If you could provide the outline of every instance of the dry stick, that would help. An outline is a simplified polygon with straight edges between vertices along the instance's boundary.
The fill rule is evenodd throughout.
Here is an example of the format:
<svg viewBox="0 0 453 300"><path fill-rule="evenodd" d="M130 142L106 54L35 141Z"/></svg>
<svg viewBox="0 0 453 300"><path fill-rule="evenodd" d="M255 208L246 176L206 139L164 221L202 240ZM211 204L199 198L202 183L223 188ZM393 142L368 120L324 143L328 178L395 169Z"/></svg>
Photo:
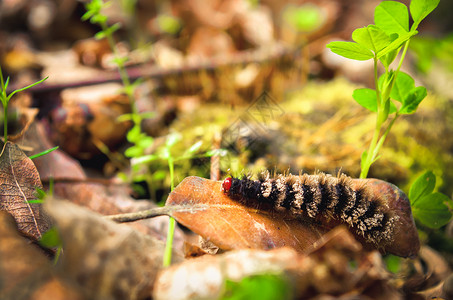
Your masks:
<svg viewBox="0 0 453 300"><path fill-rule="evenodd" d="M180 67L172 68L165 68L154 65L146 65L139 67L128 67L127 71L130 78L133 81L139 78L154 78L159 79L168 76L180 75L189 72L199 72L203 70L215 70L222 67L241 65L251 63L264 63L284 58L286 56L293 56L300 52L300 49L290 49L280 44L276 44L272 48L244 51L227 60L223 58L215 59L207 59L196 64L186 64ZM84 86L94 85L111 82L120 82L121 79L117 72L106 72L101 75L96 77L81 81L66 83L59 83L38 85L28 89L31 93L35 94L53 91L59 91L63 89ZM8 86L7 92L12 91L16 86Z"/></svg>
<svg viewBox="0 0 453 300"><path fill-rule="evenodd" d="M347 36L341 32L328 35L310 42L301 48L298 47L290 49L280 44L275 45L273 49L268 50L267 56L262 50L258 50L245 51L228 60L223 58L215 59L208 59L197 64L189 65L188 64L181 67L173 68L164 68L154 65L147 65L139 67L128 67L127 71L131 80L135 80L139 78L154 78L159 79L168 76L180 75L186 72L199 72L203 70L215 70L221 67L228 66L241 65L251 63L264 63L284 58L286 56L295 56L301 52L305 53L303 58L308 61L322 52L328 40L332 39L332 37ZM29 92L36 94L54 91L59 91L64 89L122 81L117 72L105 72L103 75L81 81L66 83L43 84L35 86L29 89ZM11 85L7 89L8 94L18 87ZM304 57L308 52L309 58ZM306 47L308 50L304 50Z"/></svg>
<svg viewBox="0 0 453 300"><path fill-rule="evenodd" d="M154 208L142 211L120 214L105 216L104 218L117 222L131 222L148 218L151 218L164 215L170 215L171 211L171 207L156 207L158 208Z"/></svg>
<svg viewBox="0 0 453 300"><path fill-rule="evenodd" d="M146 210L136 212L120 214L104 216L104 218L120 223L127 222L131 222L139 220L151 218L165 215L170 216L175 212L181 212L194 213L198 211L205 210L207 209L207 205L201 204L195 204L191 205L173 205L161 207L158 207Z"/></svg>

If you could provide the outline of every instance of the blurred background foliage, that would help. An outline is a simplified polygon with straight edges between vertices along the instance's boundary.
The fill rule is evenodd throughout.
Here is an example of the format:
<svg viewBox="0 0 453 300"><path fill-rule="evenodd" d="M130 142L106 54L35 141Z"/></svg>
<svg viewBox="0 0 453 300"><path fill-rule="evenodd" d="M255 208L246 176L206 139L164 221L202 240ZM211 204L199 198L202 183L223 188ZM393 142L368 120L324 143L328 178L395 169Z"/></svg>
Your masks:
<svg viewBox="0 0 453 300"><path fill-rule="evenodd" d="M122 55L130 57L127 67L132 79L143 78L137 93L140 112L153 112L153 116L143 122L143 131L155 138L147 153L152 153L161 147L168 133L177 132L183 138L174 147L174 155L181 154L197 141L204 141L199 153L218 147L229 150L228 155L220 159L219 167L220 174L254 173L264 168L277 171L308 172L321 171L335 173L340 170L355 177L359 174L360 155L371 137L372 118L352 100L353 88L372 85L372 65L345 60L330 53L324 46L331 40L348 39L353 29L372 22L374 6L381 1L348 1L342 0L300 1L227 1L175 0L169 1L115 0L104 12L111 24L118 23L122 26L115 36ZM16 111L23 106L40 108L39 121L45 123L51 141L101 176L113 176L118 171L128 172L128 167L113 157L128 147L124 139L128 124L116 124L116 117L129 111L127 101L116 88L108 88L103 83L111 81L114 71L109 48L104 42L92 39L99 27L79 20L84 12L84 1L14 0L0 3L0 62L6 75L11 76L13 86L23 85L44 76L51 76L44 87L16 100ZM453 194L452 127L452 22L445 12L453 7L448 1L441 1L440 7L422 24L420 36L411 43L409 59L403 68L429 89L429 94L417 114L404 117L395 127L383 148L382 157L371 170L370 176L390 181L407 190L411 181L425 170L432 170L438 176L438 188L449 196ZM178 182L188 175L210 176L212 159L205 157L180 162L175 171ZM155 161L148 166L160 197L164 197L170 183L164 162ZM265 90L270 97L264 106L260 100ZM94 84L98 94L83 89ZM101 152L100 145L107 146Z"/></svg>

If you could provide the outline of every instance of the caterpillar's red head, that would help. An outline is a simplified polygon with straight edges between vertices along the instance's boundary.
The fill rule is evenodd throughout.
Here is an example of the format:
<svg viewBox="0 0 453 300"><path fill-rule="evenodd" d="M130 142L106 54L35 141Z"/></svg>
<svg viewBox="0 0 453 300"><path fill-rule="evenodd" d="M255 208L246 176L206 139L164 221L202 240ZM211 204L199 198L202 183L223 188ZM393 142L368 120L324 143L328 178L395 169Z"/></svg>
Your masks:
<svg viewBox="0 0 453 300"><path fill-rule="evenodd" d="M224 192L229 192L230 189L232 185L232 179L233 178L229 177L227 178L223 181L222 186Z"/></svg>

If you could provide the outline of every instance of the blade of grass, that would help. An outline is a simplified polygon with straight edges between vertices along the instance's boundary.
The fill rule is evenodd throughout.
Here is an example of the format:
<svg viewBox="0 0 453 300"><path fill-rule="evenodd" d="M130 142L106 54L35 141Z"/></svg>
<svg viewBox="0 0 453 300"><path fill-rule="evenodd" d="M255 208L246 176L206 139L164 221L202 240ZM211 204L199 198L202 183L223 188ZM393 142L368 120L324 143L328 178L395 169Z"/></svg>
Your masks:
<svg viewBox="0 0 453 300"><path fill-rule="evenodd" d="M57 147L54 147L50 149L44 151L34 155L29 156L29 158L33 160L34 159L47 154L53 151L58 149L59 147L60 146L55 146Z"/></svg>
<svg viewBox="0 0 453 300"><path fill-rule="evenodd" d="M11 99L14 94L18 92L23 91L30 88L43 82L49 78L48 76L40 80L25 87L21 88L17 90L14 90L7 98L7 100Z"/></svg>

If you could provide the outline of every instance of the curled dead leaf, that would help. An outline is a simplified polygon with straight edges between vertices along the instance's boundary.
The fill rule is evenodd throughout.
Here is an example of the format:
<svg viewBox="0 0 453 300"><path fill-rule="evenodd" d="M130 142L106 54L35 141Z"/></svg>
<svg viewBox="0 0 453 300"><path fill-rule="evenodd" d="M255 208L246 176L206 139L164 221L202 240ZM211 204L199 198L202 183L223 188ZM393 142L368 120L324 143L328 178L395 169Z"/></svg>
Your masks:
<svg viewBox="0 0 453 300"><path fill-rule="evenodd" d="M49 227L49 222L42 210L40 204L27 202L36 198L35 191L37 187L42 188L42 186L39 175L34 164L24 153L18 146L10 142L4 143L0 141L0 146L2 150L0 154L0 209L11 213L18 225L19 230L24 234L38 240L41 236Z"/></svg>
<svg viewBox="0 0 453 300"><path fill-rule="evenodd" d="M387 245L382 249L384 253L388 253L404 257L412 257L416 256L420 248L420 242L417 229L413 218L409 199L403 191L393 184L377 179L355 179L353 180L356 185L366 184L371 193L379 194L388 207L388 209L394 212L399 219L393 233L393 242ZM356 237L360 240L360 236Z"/></svg>
<svg viewBox="0 0 453 300"><path fill-rule="evenodd" d="M424 295L426 299L430 299L433 297L441 297L443 283L451 273L451 269L446 259L437 251L427 246L422 246L419 255L416 259L403 261L401 268L395 281L395 285L401 288L407 295L411 299L417 295ZM446 299L451 299L447 297Z"/></svg>
<svg viewBox="0 0 453 300"><path fill-rule="evenodd" d="M306 252L320 237L331 229L339 225L338 221L323 219L317 220L300 218L296 219L285 212L246 206L228 197L222 190L221 183L197 177L186 177L173 191L167 199L166 205L194 205L203 204L207 205L207 209L199 211L187 212L175 212L171 215L179 222L201 236L225 250L245 248L270 249L286 246L290 246L301 252ZM379 250L401 256L413 256L418 252L419 246L418 236L410 209L409 202L406 196L395 186L379 180L372 179L367 181L367 185L373 193L381 193L389 209L393 209L401 222L394 229L394 242L378 246ZM353 232L356 237L367 249L376 248L376 245L368 243L360 236ZM363 181L355 180L354 184L363 185Z"/></svg>
<svg viewBox="0 0 453 300"><path fill-rule="evenodd" d="M19 132L16 132L12 135L8 135L8 140L11 141L15 142L22 138L25 133L33 122L38 113L38 109L34 108L20 108L17 113L18 113L18 119L16 123L13 127L18 127L15 129Z"/></svg>
<svg viewBox="0 0 453 300"><path fill-rule="evenodd" d="M329 230L323 226L317 226L297 220L279 218L277 213L255 209L244 206L225 195L221 189L221 183L197 177L186 177L173 191L167 199L166 205L179 205L194 206L198 204L207 204L207 209L188 212L175 212L171 214L177 221L216 245L225 250L246 248L269 249L288 246L302 252L309 247Z"/></svg>

